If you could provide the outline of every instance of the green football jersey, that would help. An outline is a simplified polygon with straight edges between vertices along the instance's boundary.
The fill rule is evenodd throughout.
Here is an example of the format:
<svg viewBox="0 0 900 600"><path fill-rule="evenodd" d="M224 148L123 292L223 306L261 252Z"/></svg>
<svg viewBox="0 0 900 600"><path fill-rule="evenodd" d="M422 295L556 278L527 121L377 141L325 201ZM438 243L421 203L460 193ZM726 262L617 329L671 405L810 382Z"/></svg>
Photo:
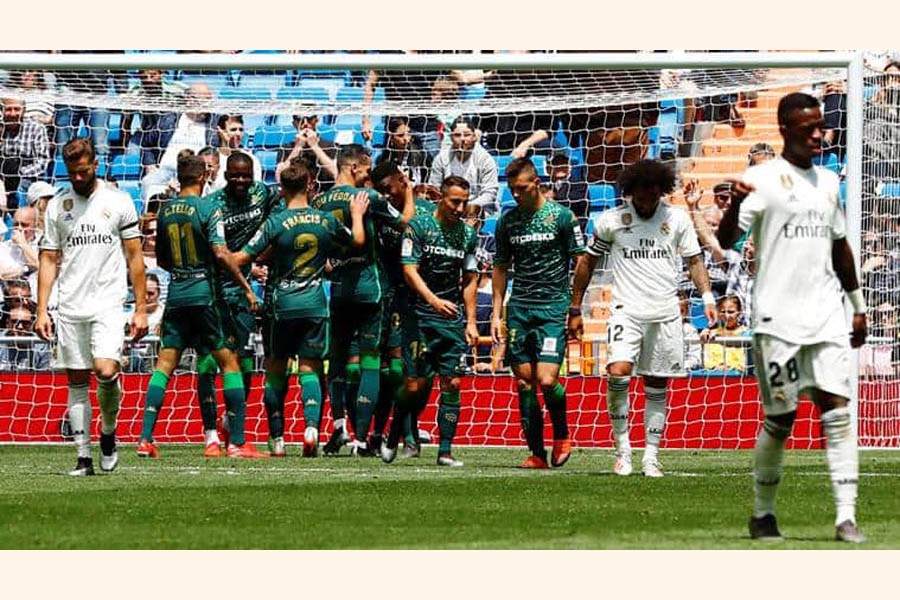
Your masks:
<svg viewBox="0 0 900 600"><path fill-rule="evenodd" d="M403 265L418 265L418 272L430 290L441 299L451 301L460 306L462 300L461 283L463 272L478 272L476 257L477 234L471 226L461 221L451 225L442 225L433 214L415 216L404 233L401 252L401 261ZM415 294L413 305L418 314L425 316L440 316L420 295Z"/></svg>
<svg viewBox="0 0 900 600"><path fill-rule="evenodd" d="M377 228L377 236L378 242L377 251L382 274L382 283L384 287L396 287L404 284L401 261L401 243L404 231L392 225L382 223ZM415 215L430 215L435 211L436 205L432 202L424 198L415 198Z"/></svg>
<svg viewBox="0 0 900 600"><path fill-rule="evenodd" d="M246 200L240 200L230 197L225 187L205 197L220 206L225 227L225 240L230 251L236 252L242 249L263 224L276 207L284 207L283 201L276 190L269 188L260 182L253 182L249 188ZM229 277L220 275L219 280L220 290L225 298L243 296L243 290ZM247 264L241 270L246 278L250 278L251 265Z"/></svg>
<svg viewBox="0 0 900 600"><path fill-rule="evenodd" d="M273 264L269 274L271 297L271 309L276 319L328 316L328 305L323 286L326 259L342 252L352 243L352 233L331 214L308 207L297 209L286 208L274 211L242 251L255 258L269 246L273 248Z"/></svg>
<svg viewBox="0 0 900 600"><path fill-rule="evenodd" d="M224 229L221 210L218 205L196 196L177 197L165 204L158 214L157 245L157 255L162 261L170 264L171 281L169 287L167 306L171 307L204 306L212 303L215 298L215 272L216 260L209 245L225 244Z"/></svg>
<svg viewBox="0 0 900 600"><path fill-rule="evenodd" d="M509 301L509 306L567 306L571 297L569 270L571 259L585 251L583 236L575 216L570 210L553 201L547 200L541 208L534 213L528 214L516 207L501 216L497 224L495 233L496 249L494 264L507 265L514 270L511 295Z"/></svg>
<svg viewBox="0 0 900 600"><path fill-rule="evenodd" d="M377 303L381 301L382 291L381 276L376 254L377 242L375 238L376 225L386 224L400 229L402 220L401 214L383 196L368 188L358 188L346 185L335 186L315 198L312 203L315 208L334 215L344 226L350 228L352 224L350 202L360 190L369 193L370 204L364 219L366 241L362 248L349 250L343 256L332 259L333 270L331 274L331 296L333 300L350 300L362 303Z"/></svg>

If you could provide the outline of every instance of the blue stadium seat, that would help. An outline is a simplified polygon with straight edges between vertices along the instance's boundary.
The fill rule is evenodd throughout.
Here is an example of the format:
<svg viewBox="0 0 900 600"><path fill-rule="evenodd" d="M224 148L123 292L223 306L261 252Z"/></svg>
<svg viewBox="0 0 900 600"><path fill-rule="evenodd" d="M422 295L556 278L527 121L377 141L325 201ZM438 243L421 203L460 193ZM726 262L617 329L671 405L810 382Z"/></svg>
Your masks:
<svg viewBox="0 0 900 600"><path fill-rule="evenodd" d="M812 163L826 168L837 174L841 173L842 165L836 153L828 152L814 158Z"/></svg>
<svg viewBox="0 0 900 600"><path fill-rule="evenodd" d="M588 194L590 202L590 208L591 212L601 212L613 207L616 205L616 191L614 186L610 184L589 184L588 189Z"/></svg>
<svg viewBox="0 0 900 600"><path fill-rule="evenodd" d="M463 88L461 96L462 100L480 100L484 98L486 94L486 87L482 85L480 86L467 86Z"/></svg>
<svg viewBox="0 0 900 600"><path fill-rule="evenodd" d="M254 135L254 146L257 148L274 148L291 145L293 144L296 137L297 131L293 126L289 126L267 125L256 129Z"/></svg>
<svg viewBox="0 0 900 600"><path fill-rule="evenodd" d="M242 73L237 75L236 82L239 88L249 90L253 90L260 94L264 94L264 98L270 98L282 87L286 85L287 81L284 74L252 75Z"/></svg>
<svg viewBox="0 0 900 600"><path fill-rule="evenodd" d="M709 325L704 312L704 306L701 298L690 298L689 302L690 312L690 318L691 322L698 331L701 331L709 326Z"/></svg>
<svg viewBox="0 0 900 600"><path fill-rule="evenodd" d="M270 119L269 115L259 114L246 114L242 115L244 126L244 135L241 146L246 146L251 141L256 142L251 136L259 129L267 125Z"/></svg>
<svg viewBox="0 0 900 600"><path fill-rule="evenodd" d="M594 223L593 214L591 214L589 219L587 220L587 224L585 229L585 236L589 241L594 231Z"/></svg>
<svg viewBox="0 0 900 600"><path fill-rule="evenodd" d="M219 92L219 99L224 100L271 100L272 95L270 91L266 89L225 86Z"/></svg>
<svg viewBox="0 0 900 600"><path fill-rule="evenodd" d="M362 116L358 114L340 114L335 119L333 123L334 129L338 131L345 130L362 130Z"/></svg>
<svg viewBox="0 0 900 600"><path fill-rule="evenodd" d="M892 198L896 198L900 197L900 181L884 181L882 187L881 192L881 196L886 197Z"/></svg>
<svg viewBox="0 0 900 600"><path fill-rule="evenodd" d="M304 77L298 81L298 86L302 88L313 87L318 87L327 91L329 100L334 99L338 90L346 86L349 79L330 77L318 77L310 78Z"/></svg>
<svg viewBox="0 0 900 600"><path fill-rule="evenodd" d="M263 180L268 186L277 182L275 175L276 168L278 164L278 151L274 150L263 150L255 152L255 154L260 162L263 174Z"/></svg>
<svg viewBox="0 0 900 600"><path fill-rule="evenodd" d="M533 155L529 157L535 166L538 176L543 179L549 176L546 169L547 165L547 160L545 156L541 155ZM512 155L494 156L498 169L498 177L501 181L506 179L506 168L514 158Z"/></svg>
<svg viewBox="0 0 900 600"><path fill-rule="evenodd" d="M498 192L498 197L500 200L500 204L501 208L510 208L516 206L516 203L508 186L504 183L505 184L500 184Z"/></svg>
<svg viewBox="0 0 900 600"><path fill-rule="evenodd" d="M68 179L68 173L65 164L61 155L57 155L54 159L52 172L51 175L53 179Z"/></svg>
<svg viewBox="0 0 900 600"><path fill-rule="evenodd" d="M496 229L496 225L498 220L498 216L494 215L490 215L485 218L480 231L481 235L490 236L494 235Z"/></svg>
<svg viewBox="0 0 900 600"><path fill-rule="evenodd" d="M313 102L327 102L331 99L328 90L322 87L283 87L277 90L276 97L279 100L303 100Z"/></svg>
<svg viewBox="0 0 900 600"><path fill-rule="evenodd" d="M548 177L547 165L547 161L546 156L537 154L530 157L531 160L535 166L538 176L542 178L542 179Z"/></svg>
<svg viewBox="0 0 900 600"><path fill-rule="evenodd" d="M117 182L117 185L120 190L129 194L134 201L141 201L141 185L139 181L135 180L124 180Z"/></svg>
<svg viewBox="0 0 900 600"><path fill-rule="evenodd" d="M140 155L135 153L129 153L117 156L112 160L109 170L109 177L115 180L126 179L140 179L142 170Z"/></svg>
<svg viewBox="0 0 900 600"><path fill-rule="evenodd" d="M350 87L346 86L337 90L335 98L338 103L344 103L348 104L357 103L362 103L364 95L364 89L357 87Z"/></svg>

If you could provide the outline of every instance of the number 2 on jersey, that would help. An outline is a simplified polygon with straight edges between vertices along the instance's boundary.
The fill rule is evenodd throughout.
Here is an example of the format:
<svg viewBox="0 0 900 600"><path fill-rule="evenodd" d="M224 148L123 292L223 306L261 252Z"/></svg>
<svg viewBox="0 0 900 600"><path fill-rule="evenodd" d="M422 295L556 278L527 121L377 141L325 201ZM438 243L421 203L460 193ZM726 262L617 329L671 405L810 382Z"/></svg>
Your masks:
<svg viewBox="0 0 900 600"><path fill-rule="evenodd" d="M309 233L301 233L294 238L294 248L297 250L304 250L295 258L293 270L295 276L306 277L313 275L316 271L315 267L308 265L318 253L318 238L315 234Z"/></svg>
<svg viewBox="0 0 900 600"><path fill-rule="evenodd" d="M187 222L182 224L172 223L167 226L167 235L170 247L172 259L172 263L174 267L193 267L199 265L199 260L191 223Z"/></svg>

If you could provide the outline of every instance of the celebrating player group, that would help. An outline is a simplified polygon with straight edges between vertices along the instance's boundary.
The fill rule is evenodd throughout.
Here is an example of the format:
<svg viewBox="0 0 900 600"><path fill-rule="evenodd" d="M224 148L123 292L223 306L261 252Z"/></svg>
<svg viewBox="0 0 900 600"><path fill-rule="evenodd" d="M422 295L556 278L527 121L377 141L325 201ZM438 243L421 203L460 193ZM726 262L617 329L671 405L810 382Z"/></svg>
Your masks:
<svg viewBox="0 0 900 600"><path fill-rule="evenodd" d="M153 436L171 375L187 347L198 354L198 398L205 434L204 455L249 459L285 455L285 401L291 374L299 376L304 417L303 457L319 456L323 405L328 396L334 427L321 453L335 454L348 444L353 455L378 455L386 463L394 462L402 439L405 457L419 456L418 418L438 377L439 389L437 466L463 467L452 448L458 425L467 419L460 393L461 357L480 340L475 320L478 282L477 233L467 221L470 181L453 174L436 189L414 186L397 165L386 161L374 168L366 148L351 143L338 151L334 188L315 196L315 170L299 159L280 171L278 192L254 181L252 159L236 151L227 158L224 190L202 197L208 174L202 157L186 153L177 161L178 195L158 211L158 264L172 275L161 328L159 357L146 393L137 456L160 458ZM665 432L668 379L687 375L678 288L685 266L711 324L719 317L693 222L685 211L666 202L677 180L670 165L646 159L625 167L618 181L624 204L594 217L592 238L586 245L575 214L542 194L540 176L529 158L510 161L505 173L516 205L500 216L496 226L491 331L492 343L503 346L517 386L521 427L529 452L520 469L561 468L571 457L566 390L559 377L568 341L583 334L582 299L598 267L612 278L606 401L615 447L614 474L627 477L633 470L628 424L632 376L643 378L645 443L639 469L648 479L665 476L658 452ZM716 235L723 248L730 248L745 234L752 235L756 250L753 327L754 357L765 418L754 449L754 503L748 530L754 539L780 539L774 506L785 443L791 432L800 395L808 395L819 409L836 507L836 538L848 542L865 541L855 522L858 464L855 426L850 408L851 349L866 342L866 310L847 240L836 175L812 164L821 147L823 120L817 99L795 92L781 99L777 117L784 144L783 154L731 181L731 202ZM57 338L58 363L68 374L69 412L79 460L71 475L91 475L89 378L95 372L102 415L101 470L114 471L118 462L115 435L119 398L118 369L125 328L121 309L130 276L136 301L129 333L136 339L147 333L143 268L135 208L129 197L96 178L96 160L89 140L75 139L62 150L73 186L51 199L42 235L36 332L45 339ZM249 337L262 320L269 453L258 451L243 433L253 356ZM252 265L268 265L265 298L258 298L248 281ZM226 416L217 424L214 380L221 370ZM550 419L553 441L548 455L539 392ZM47 309L54 284L59 291L55 321ZM849 336L844 307L846 298L854 314Z"/></svg>

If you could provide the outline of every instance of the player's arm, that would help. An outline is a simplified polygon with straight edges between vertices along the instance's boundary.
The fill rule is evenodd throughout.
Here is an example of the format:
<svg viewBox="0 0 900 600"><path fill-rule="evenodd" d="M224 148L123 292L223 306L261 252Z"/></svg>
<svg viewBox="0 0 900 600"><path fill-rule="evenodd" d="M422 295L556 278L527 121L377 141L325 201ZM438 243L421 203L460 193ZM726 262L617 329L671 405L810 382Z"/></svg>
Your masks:
<svg viewBox="0 0 900 600"><path fill-rule="evenodd" d="M726 262L727 258L723 249L711 228L703 217L703 212L699 205L703 192L699 187L699 182L695 179L688 179L683 188L683 195L695 230L702 246L708 249L712 258L718 265Z"/></svg>
<svg viewBox="0 0 900 600"><path fill-rule="evenodd" d="M146 311L146 286L145 269L140 236L122 240L129 276L132 283L135 304L130 333L133 341L138 341L148 333L149 328Z"/></svg>
<svg viewBox="0 0 900 600"><path fill-rule="evenodd" d="M507 287L509 266L512 260L505 218L502 214L497 223L495 233L495 252L492 276L492 304L491 335L493 343L498 345L502 343L502 318L504 301Z"/></svg>
<svg viewBox="0 0 900 600"><path fill-rule="evenodd" d="M726 181L731 184L731 202L719 225L717 233L717 238L721 248L732 248L744 233L740 225L740 218L741 206L745 198L756 189L752 184L740 180L730 179Z"/></svg>
<svg viewBox="0 0 900 600"><path fill-rule="evenodd" d="M378 72L375 70L370 70L363 91L363 103L364 109L362 119L362 136L366 141L370 141L373 135L373 131L369 114L374 95L375 88L378 80Z"/></svg>
<svg viewBox="0 0 900 600"><path fill-rule="evenodd" d="M718 321L718 316L714 297L711 291L711 286L708 274L704 262L702 254L697 254L688 258L688 268L690 277L696 289L700 292L703 299L705 316L711 326Z"/></svg>
<svg viewBox="0 0 900 600"><path fill-rule="evenodd" d="M48 342L52 336L52 322L49 316L48 307L49 299L52 287L57 277L60 254L58 250L41 249L39 255L38 282L38 297L34 329L36 334Z"/></svg>
<svg viewBox="0 0 900 600"><path fill-rule="evenodd" d="M351 247L356 248L361 248L365 243L366 238L365 233L364 217L368 209L370 202L368 193L362 190L350 201L351 227L352 238L351 243Z"/></svg>
<svg viewBox="0 0 900 600"><path fill-rule="evenodd" d="M611 248L611 234L607 232L604 221L598 218L595 222L594 234L590 244L577 256L572 283L572 297L568 313L567 334L570 339L580 339L583 334L583 325L582 306L584 295L594 273L598 266L605 266L608 255ZM578 226L573 216L572 227L577 228ZM570 256L573 252L572 241L570 243ZM573 230L580 236L580 228Z"/></svg>
<svg viewBox="0 0 900 600"><path fill-rule="evenodd" d="M858 281L853 253L845 237L833 240L832 248L832 264L839 281L853 308L853 314L851 340L851 347L858 348L864 344L867 336L866 302Z"/></svg>
<svg viewBox="0 0 900 600"><path fill-rule="evenodd" d="M252 312L258 311L258 301L253 291L251 286L241 271L238 261L243 258L247 259L242 265L252 261L254 259L248 253L242 250L234 254L230 252L225 244L211 244L211 248L218 264L223 268L238 285L243 290L248 301Z"/></svg>
<svg viewBox="0 0 900 600"><path fill-rule="evenodd" d="M414 264L404 263L402 266L405 281L413 291L424 299L437 312L442 316L449 319L456 318L459 314L457 305L450 301L441 299L430 290L419 272L419 264Z"/></svg>
<svg viewBox="0 0 900 600"><path fill-rule="evenodd" d="M467 343L471 346L475 346L478 341L477 316L476 318L477 306L477 297L479 274L477 271L465 270L463 276L462 282L463 288L463 299L466 316L466 328L465 332Z"/></svg>

